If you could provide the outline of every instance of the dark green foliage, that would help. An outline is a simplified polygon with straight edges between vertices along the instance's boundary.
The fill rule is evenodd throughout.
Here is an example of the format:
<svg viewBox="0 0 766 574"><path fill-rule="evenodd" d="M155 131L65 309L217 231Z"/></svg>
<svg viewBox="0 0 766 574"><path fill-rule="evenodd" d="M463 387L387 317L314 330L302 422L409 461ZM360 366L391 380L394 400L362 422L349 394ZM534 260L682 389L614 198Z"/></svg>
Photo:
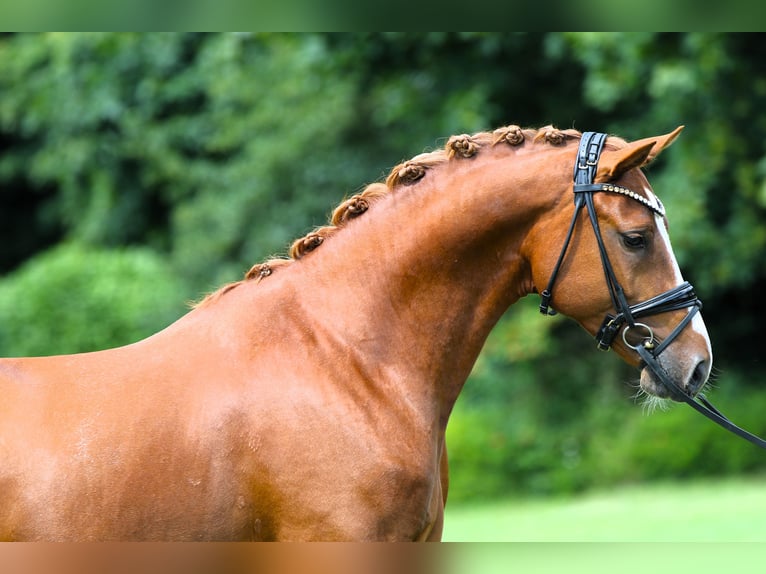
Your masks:
<svg viewBox="0 0 766 574"><path fill-rule="evenodd" d="M0 272L0 355L43 354L101 348L130 342L159 329L181 314L185 302L224 282L238 279L253 263L285 250L290 241L322 222L337 203L402 160L442 144L448 135L515 124L609 131L633 140L687 125L679 141L649 169L649 177L668 209L674 246L686 276L698 288L721 373L714 399L736 420L758 432L765 401L761 329L766 317L766 265L766 53L760 36L729 34L560 34L107 34L0 35ZM458 404L450 429L455 497L491 496L512 491L569 492L595 485L655 478L764 470L763 455L682 407L645 417L629 397L636 390L623 383L638 376L615 358L596 353L588 336L567 321L541 318L532 299L513 308L495 330Z"/></svg>

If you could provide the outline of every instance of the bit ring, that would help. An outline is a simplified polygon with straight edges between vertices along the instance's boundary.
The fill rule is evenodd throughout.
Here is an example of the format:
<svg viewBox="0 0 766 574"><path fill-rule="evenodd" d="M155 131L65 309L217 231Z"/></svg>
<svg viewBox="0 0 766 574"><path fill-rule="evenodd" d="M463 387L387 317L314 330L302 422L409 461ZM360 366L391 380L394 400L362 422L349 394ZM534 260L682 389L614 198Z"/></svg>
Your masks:
<svg viewBox="0 0 766 574"><path fill-rule="evenodd" d="M630 325L626 325L622 332L622 337L623 341L627 347L637 350L639 347L643 347L649 350L653 349L655 341L653 330L646 324L637 322L632 326ZM630 329L635 327L636 328L641 328L646 330L647 334L640 343L634 345L628 342L627 338L627 334Z"/></svg>

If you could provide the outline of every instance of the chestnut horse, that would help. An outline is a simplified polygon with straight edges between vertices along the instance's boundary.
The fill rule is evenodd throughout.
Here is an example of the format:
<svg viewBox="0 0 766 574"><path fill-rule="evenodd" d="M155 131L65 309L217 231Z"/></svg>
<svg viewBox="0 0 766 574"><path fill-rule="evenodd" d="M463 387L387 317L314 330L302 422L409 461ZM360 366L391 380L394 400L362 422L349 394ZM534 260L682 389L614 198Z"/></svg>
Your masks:
<svg viewBox="0 0 766 574"><path fill-rule="evenodd" d="M290 259L275 259L253 267L241 281L222 287L171 326L144 340L120 348L65 356L5 359L0 361L0 539L63 541L148 540L440 540L448 479L444 436L450 412L489 333L504 311L521 297L544 288L554 269L574 210L572 172L581 134L573 130L507 128L450 138L445 148L415 157L394 168L386 183L376 183L340 204L330 223L294 243ZM629 302L644 301L683 283L662 217L651 206L660 205L640 169L676 138L680 128L670 134L628 143L614 136L607 139L594 180L618 184L620 192L594 195L602 237L614 271ZM594 335L612 307L596 240L584 216L573 220L574 235L558 274L552 304ZM662 355L659 361L678 386L693 396L707 380L712 361L710 342L700 315L694 317ZM669 336L685 312L673 310L644 320L659 339ZM615 338L614 349L626 362L643 367L636 350L622 337ZM668 396L650 371L643 369L640 383L647 393Z"/></svg>

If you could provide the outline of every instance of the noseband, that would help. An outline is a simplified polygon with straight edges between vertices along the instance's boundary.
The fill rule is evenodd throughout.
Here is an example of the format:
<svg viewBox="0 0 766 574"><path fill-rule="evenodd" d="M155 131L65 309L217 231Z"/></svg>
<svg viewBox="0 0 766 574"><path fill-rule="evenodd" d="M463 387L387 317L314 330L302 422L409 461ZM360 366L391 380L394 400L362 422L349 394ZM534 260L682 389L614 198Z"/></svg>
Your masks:
<svg viewBox="0 0 766 574"><path fill-rule="evenodd" d="M682 400L699 412L730 431L766 450L766 441L736 426L702 396L698 394L697 400L675 383L660 364L658 357L679 335L702 307L701 301L697 298L691 285L687 282L640 303L630 305L611 265L600 230L593 198L594 193L600 192L617 193L640 203L661 217L665 217L664 207L656 197L646 198L626 188L612 184L594 183L599 159L607 136L603 133L587 132L582 134L574 169L574 196L575 208L563 246L546 288L541 294L540 312L546 315L556 314L550 305L556 279L566 255L580 213L585 207L596 238L602 265L615 314L607 314L596 336L598 348L605 351L610 349L615 338L622 330L622 339L626 346L635 350L654 375L668 390L673 397ZM636 319L689 308L684 318L662 342L656 340L652 328ZM641 341L635 344L629 342L628 333L632 331L640 334Z"/></svg>

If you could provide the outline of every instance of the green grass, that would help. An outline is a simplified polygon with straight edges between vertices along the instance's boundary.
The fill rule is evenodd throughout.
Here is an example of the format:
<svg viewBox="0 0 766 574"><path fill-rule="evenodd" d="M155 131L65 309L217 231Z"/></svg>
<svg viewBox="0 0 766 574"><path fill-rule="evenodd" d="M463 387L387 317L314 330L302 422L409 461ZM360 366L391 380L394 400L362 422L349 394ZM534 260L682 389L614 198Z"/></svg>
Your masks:
<svg viewBox="0 0 766 574"><path fill-rule="evenodd" d="M766 477L761 478L639 486L595 493L572 498L512 500L466 506L447 505L444 534L444 541L578 542L766 542Z"/></svg>

